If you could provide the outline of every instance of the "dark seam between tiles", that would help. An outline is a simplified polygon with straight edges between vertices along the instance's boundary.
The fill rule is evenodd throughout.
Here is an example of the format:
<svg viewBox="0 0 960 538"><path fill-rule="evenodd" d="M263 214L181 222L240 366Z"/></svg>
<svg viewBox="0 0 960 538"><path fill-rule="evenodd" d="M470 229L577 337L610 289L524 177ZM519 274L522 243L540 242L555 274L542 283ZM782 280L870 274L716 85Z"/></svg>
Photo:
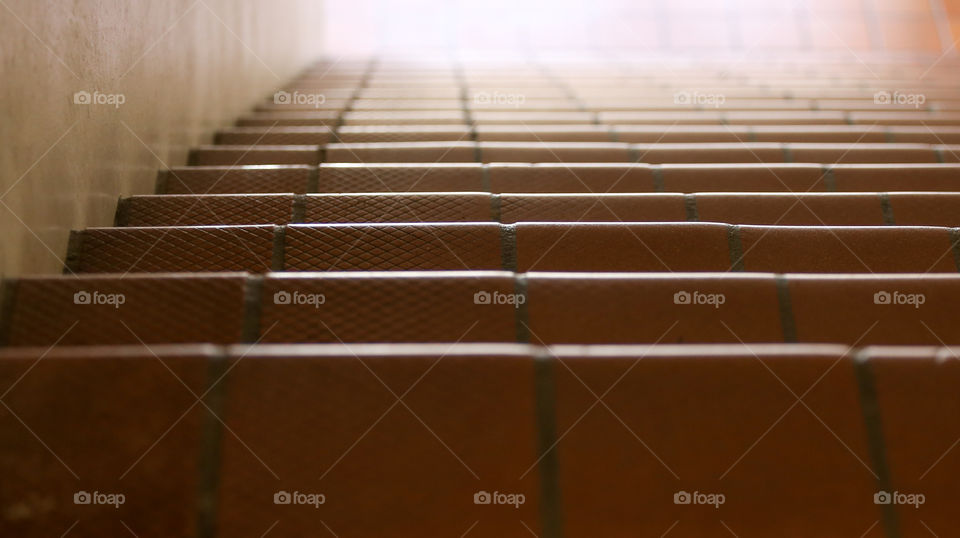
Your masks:
<svg viewBox="0 0 960 538"><path fill-rule="evenodd" d="M889 193L885 192L878 193L879 194L883 223L889 226L895 226L895 220L890 198Z"/></svg>
<svg viewBox="0 0 960 538"><path fill-rule="evenodd" d="M67 249L62 274L73 274L79 272L81 268L83 256L83 245L86 234L84 230L72 230L69 236Z"/></svg>
<svg viewBox="0 0 960 538"><path fill-rule="evenodd" d="M518 343L528 344L530 341L529 318L529 311L527 305L529 297L528 292L528 278L526 274L515 274L514 279L514 292L517 297L523 297L524 299L522 303L518 301L515 311L515 323L516 339Z"/></svg>
<svg viewBox="0 0 960 538"><path fill-rule="evenodd" d="M534 367L537 439L538 453L540 457L538 466L540 489L540 511L542 534L543 538L562 538L562 500L559 473L559 463L556 450L557 439L556 424L556 387L553 369L556 359L544 349L539 349L533 356Z"/></svg>
<svg viewBox="0 0 960 538"><path fill-rule="evenodd" d="M500 194L489 194L490 202L490 216L492 221L495 222L500 223L502 219L502 199Z"/></svg>
<svg viewBox="0 0 960 538"><path fill-rule="evenodd" d="M227 392L225 375L230 363L224 348L218 348L218 353L209 359L207 370L208 391L202 398L207 407L202 410L203 416L199 460L198 494L197 505L197 533L199 538L214 538L217 534L217 512L219 496L220 476L222 466L223 434L223 426L221 422L225 408Z"/></svg>
<svg viewBox="0 0 960 538"><path fill-rule="evenodd" d="M700 220L699 219L697 204L695 194L684 194L684 204L686 212L686 221L696 222Z"/></svg>
<svg viewBox="0 0 960 538"><path fill-rule="evenodd" d="M319 180L320 166L312 166L309 170L306 186L306 193L319 193Z"/></svg>
<svg viewBox="0 0 960 538"><path fill-rule="evenodd" d="M887 458L874 375L869 360L863 351L855 351L854 356L854 365L859 399L872 466L877 476L876 484L878 491L892 492L889 468ZM887 538L900 538L898 519L894 504L877 504L880 513L883 531Z"/></svg>
<svg viewBox="0 0 960 538"><path fill-rule="evenodd" d="M778 311L780 319L783 336L783 341L787 343L795 343L798 341L795 320L793 312L792 301L789 290L789 280L785 275L777 274L774 278L778 303Z"/></svg>
<svg viewBox="0 0 960 538"><path fill-rule="evenodd" d="M517 272L517 263L516 225L510 224L500 224L501 267L504 271Z"/></svg>
<svg viewBox="0 0 960 538"><path fill-rule="evenodd" d="M731 265L729 271L737 272L741 272L745 271L743 256L744 258L739 226L735 225L727 225L727 229L728 247Z"/></svg>
<svg viewBox="0 0 960 538"><path fill-rule="evenodd" d="M289 223L293 224L304 223L306 218L306 211L307 195L303 194L295 194L293 197L290 219Z"/></svg>
<svg viewBox="0 0 960 538"><path fill-rule="evenodd" d="M837 192L836 178L835 178L833 165L824 164L821 169L821 174L824 186L824 192Z"/></svg>
<svg viewBox="0 0 960 538"><path fill-rule="evenodd" d="M271 269L273 271L283 271L285 267L286 226L275 226L273 230Z"/></svg>
<svg viewBox="0 0 960 538"><path fill-rule="evenodd" d="M245 343L253 343L258 341L260 336L261 310L261 297L264 285L264 278L260 275L249 275L244 285L242 328L241 341Z"/></svg>
<svg viewBox="0 0 960 538"><path fill-rule="evenodd" d="M653 192L660 193L666 192L665 189L665 183L663 173L662 165L658 164L651 165L651 172L653 180Z"/></svg>

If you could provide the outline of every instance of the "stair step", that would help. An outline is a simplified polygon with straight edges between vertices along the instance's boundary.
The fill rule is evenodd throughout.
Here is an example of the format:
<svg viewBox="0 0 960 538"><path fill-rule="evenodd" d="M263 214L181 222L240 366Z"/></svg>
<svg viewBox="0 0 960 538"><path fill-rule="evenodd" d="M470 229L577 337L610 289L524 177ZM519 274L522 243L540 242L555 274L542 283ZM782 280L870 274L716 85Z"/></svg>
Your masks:
<svg viewBox="0 0 960 538"><path fill-rule="evenodd" d="M875 483L865 463L871 461L866 428L884 425L880 443L891 469L920 469L898 487L934 498L951 498L956 459L944 458L942 473L917 480L929 462L926 446L935 457L960 434L955 418L960 409L955 393L960 377L957 348L879 347L856 349L833 345L595 346L590 347L456 344L333 345L234 346L190 345L0 349L0 377L5 386L17 386L4 400L10 411L2 416L5 458L58 468L56 473L9 473L4 484L12 491L71 492L85 489L40 447L31 433L42 436L44 447L102 493L123 492L123 525L173 536L195 525L198 510L228 536L243 534L251 515L285 522L285 531L309 536L320 523L374 537L416 530L426 520L437 534L460 535L464 519L483 521L484 531L513 530L517 517L539 530L539 509L547 502L540 485L542 480L564 491L564 521L568 530L589 529L589 535L614 535L624 527L661 533L645 516L632 523L637 502L671 520L682 518L690 507L675 504L674 496L725 471L723 520L755 521L758 509L768 519L814 535L833 521L876 520ZM338 510L308 507L292 520L290 507L270 502L278 492L319 494ZM524 495L509 511L473 503L478 490ZM45 515L48 525L69 528L76 516L64 507ZM714 519L686 520L684 530L702 535L716 533ZM220 480L208 483L197 463L216 460ZM924 517L949 517L952 506L924 505ZM160 491L165 495L163 512L140 507ZM722 430L725 443L704 443L704 435ZM806 410L798 410L792 393L804 394ZM401 511L411 519L368 517ZM210 495L218 500L214 511L201 502ZM802 517L784 496L804 505ZM545 459L543 446L558 445ZM821 493L841 489L841 498ZM98 531L114 528L105 519Z"/></svg>
<svg viewBox="0 0 960 538"><path fill-rule="evenodd" d="M893 224L913 226L960 226L960 194L911 192L875 193L700 193L685 195L677 193L543 194L431 193L348 193L340 194L138 195L119 201L116 226L184 226L307 223L480 222L487 220L504 223L539 221L572 222L606 221L643 222L663 222L693 220L739 224L818 225L847 225L870 226Z"/></svg>
<svg viewBox="0 0 960 538"><path fill-rule="evenodd" d="M865 274L671 273L535 273L434 271L430 272L369 272L269 273L255 278L242 273L91 275L63 277L30 277L4 282L0 331L0 344L19 346L213 342L218 343L253 342L523 342L551 344L626 343L741 343L790 342L871 345L960 345L960 336L955 329L956 305L960 299L960 274Z"/></svg>

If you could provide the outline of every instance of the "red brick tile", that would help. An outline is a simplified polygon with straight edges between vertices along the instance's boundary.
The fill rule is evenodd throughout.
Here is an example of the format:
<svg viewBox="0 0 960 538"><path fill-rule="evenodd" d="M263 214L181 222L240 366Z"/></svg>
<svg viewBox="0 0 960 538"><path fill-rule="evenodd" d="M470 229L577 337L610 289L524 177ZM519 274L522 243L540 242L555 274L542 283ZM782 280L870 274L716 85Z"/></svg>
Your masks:
<svg viewBox="0 0 960 538"><path fill-rule="evenodd" d="M200 146L192 150L190 156L190 164L196 166L215 166L222 165L226 166L245 165L278 164L293 165L316 165L320 157L320 146L273 146L263 145L249 146L243 145L231 146L222 145L218 146Z"/></svg>
<svg viewBox="0 0 960 538"><path fill-rule="evenodd" d="M665 192L755 192L776 191L803 192L825 190L822 167L811 164L778 164L770 165L758 163L749 164L695 164L691 165L675 164L662 165L661 171Z"/></svg>
<svg viewBox="0 0 960 538"><path fill-rule="evenodd" d="M449 192L484 191L482 166L476 163L437 163L429 164L425 163L371 164L338 163L321 165L319 169L319 192L344 193L374 192L378 193L405 192Z"/></svg>
<svg viewBox="0 0 960 538"><path fill-rule="evenodd" d="M884 225L880 196L875 193L863 194L820 193L793 194L769 193L746 194L737 193L707 193L696 195L696 204L699 220L707 222L724 222L738 224L762 224L786 226L804 225L808 226L873 225Z"/></svg>
<svg viewBox="0 0 960 538"><path fill-rule="evenodd" d="M161 172L158 182L158 194L199 194L274 193L303 193L307 191L312 171L309 166L286 165L261 165L259 166L240 166L180 167Z"/></svg>
<svg viewBox="0 0 960 538"><path fill-rule="evenodd" d="M325 163L395 163L412 162L423 163L474 162L476 158L475 142L420 142L386 143L330 144L326 147Z"/></svg>
<svg viewBox="0 0 960 538"><path fill-rule="evenodd" d="M918 193L894 192L888 194L891 208L895 222L899 225L922 225L960 227L960 193Z"/></svg>
<svg viewBox="0 0 960 538"><path fill-rule="evenodd" d="M561 164L547 163L519 164L490 165L488 170L491 189L492 193L559 193L652 192L654 185L653 176L649 166L641 164L620 164L606 163L584 164Z"/></svg>
<svg viewBox="0 0 960 538"><path fill-rule="evenodd" d="M956 165L934 165L839 165L832 168L832 174L838 191L960 191L960 168Z"/></svg>
<svg viewBox="0 0 960 538"><path fill-rule="evenodd" d="M500 196L501 223L511 223L529 221L560 221L565 222L590 221L625 222L662 221L666 222L687 220L687 212L683 196L679 194L601 194L593 195L571 194L505 194Z"/></svg>

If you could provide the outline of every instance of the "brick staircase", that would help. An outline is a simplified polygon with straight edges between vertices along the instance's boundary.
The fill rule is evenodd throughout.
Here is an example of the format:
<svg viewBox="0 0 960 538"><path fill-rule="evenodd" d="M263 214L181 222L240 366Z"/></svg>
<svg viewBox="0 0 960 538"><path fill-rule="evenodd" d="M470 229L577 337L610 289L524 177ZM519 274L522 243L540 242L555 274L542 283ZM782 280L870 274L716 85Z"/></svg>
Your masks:
<svg viewBox="0 0 960 538"><path fill-rule="evenodd" d="M403 61L319 62L189 156L189 166L160 171L155 194L121 198L114 226L73 232L63 275L6 279L0 293L0 470L0 535L7 536L626 536L958 536L960 433L960 331L960 82L956 61L872 60L869 65L798 58L789 61L743 64L665 62L501 64Z"/></svg>

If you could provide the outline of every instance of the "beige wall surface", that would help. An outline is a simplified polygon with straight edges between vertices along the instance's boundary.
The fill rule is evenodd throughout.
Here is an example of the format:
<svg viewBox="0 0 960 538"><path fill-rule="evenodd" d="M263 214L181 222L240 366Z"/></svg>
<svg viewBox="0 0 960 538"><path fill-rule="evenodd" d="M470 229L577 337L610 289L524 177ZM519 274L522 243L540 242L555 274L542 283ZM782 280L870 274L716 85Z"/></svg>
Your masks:
<svg viewBox="0 0 960 538"><path fill-rule="evenodd" d="M319 56L321 12L319 0L0 0L0 275L60 272L70 229L111 225L118 196L151 192L159 167L184 165L189 146L209 142L214 129L226 125Z"/></svg>

